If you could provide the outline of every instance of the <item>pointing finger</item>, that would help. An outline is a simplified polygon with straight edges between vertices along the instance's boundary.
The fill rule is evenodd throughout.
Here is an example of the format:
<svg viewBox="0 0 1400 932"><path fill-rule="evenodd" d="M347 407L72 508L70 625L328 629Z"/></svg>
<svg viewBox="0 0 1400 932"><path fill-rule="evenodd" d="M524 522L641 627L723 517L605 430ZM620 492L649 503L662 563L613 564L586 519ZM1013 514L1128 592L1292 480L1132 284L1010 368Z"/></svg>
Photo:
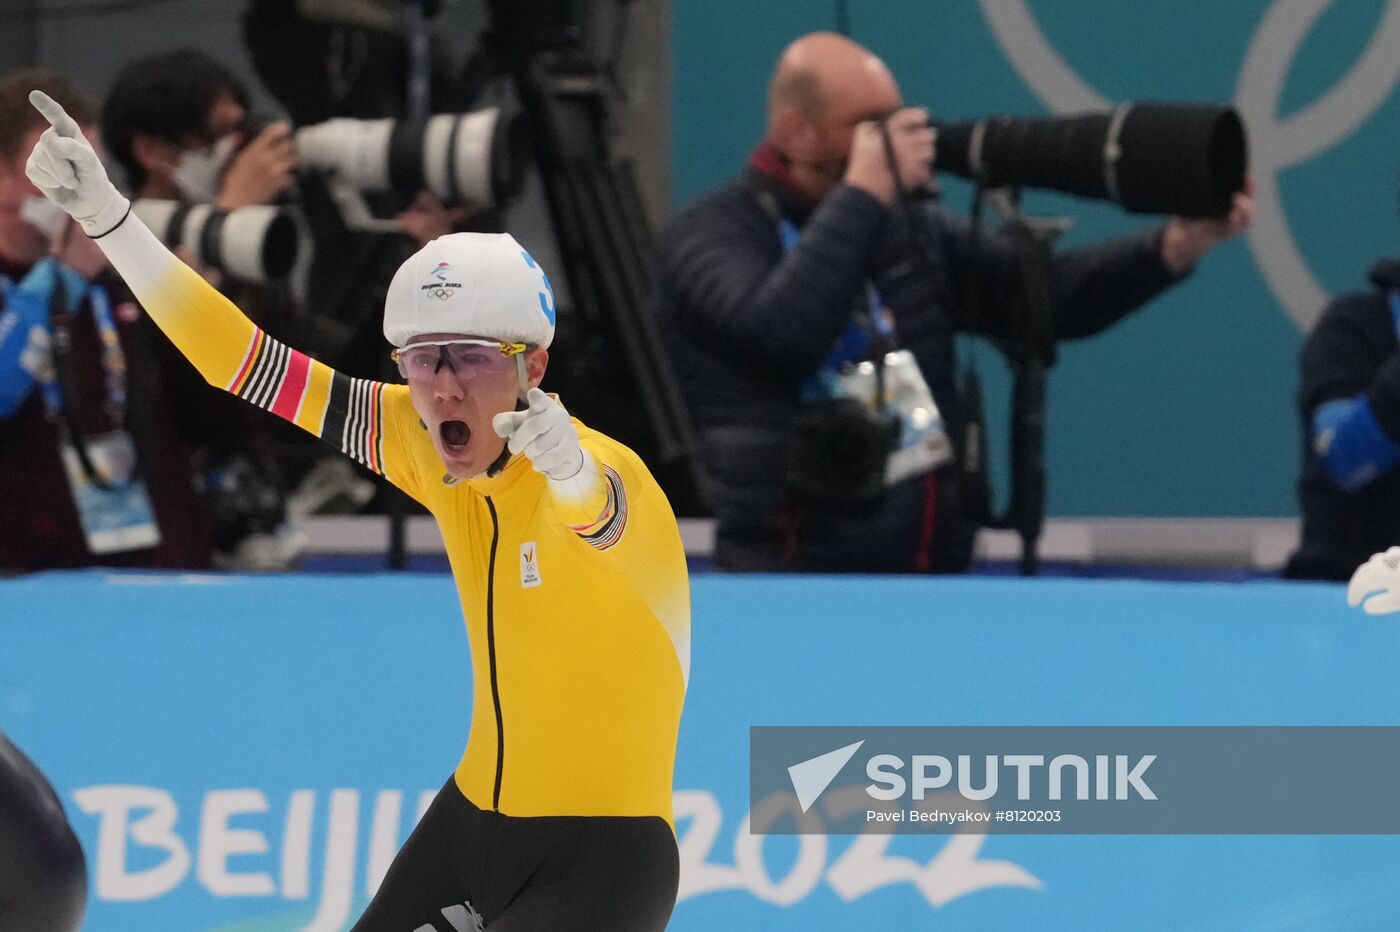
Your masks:
<svg viewBox="0 0 1400 932"><path fill-rule="evenodd" d="M58 135L69 138L75 138L81 133L76 121L68 115L62 106L42 91L34 90L29 93L29 100L51 125L56 131Z"/></svg>
<svg viewBox="0 0 1400 932"><path fill-rule="evenodd" d="M527 413L511 411L499 413L492 418L492 429L502 438L509 439L519 428Z"/></svg>
<svg viewBox="0 0 1400 932"><path fill-rule="evenodd" d="M548 410L552 402L547 393L537 387L530 390L527 396L529 407L530 414L541 414Z"/></svg>
<svg viewBox="0 0 1400 932"><path fill-rule="evenodd" d="M535 412L525 412L525 419L509 437L509 446L512 453L519 453L540 436L551 430L552 426L550 419L538 416Z"/></svg>

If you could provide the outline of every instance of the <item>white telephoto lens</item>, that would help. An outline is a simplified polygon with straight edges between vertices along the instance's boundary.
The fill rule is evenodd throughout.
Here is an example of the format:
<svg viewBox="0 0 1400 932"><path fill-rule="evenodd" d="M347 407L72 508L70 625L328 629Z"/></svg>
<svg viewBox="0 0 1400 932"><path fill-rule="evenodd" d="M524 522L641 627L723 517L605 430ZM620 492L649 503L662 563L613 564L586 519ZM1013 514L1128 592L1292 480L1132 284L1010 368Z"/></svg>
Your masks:
<svg viewBox="0 0 1400 932"><path fill-rule="evenodd" d="M492 148L500 111L496 107L460 114L441 114L430 117L425 127L422 144L422 169L425 187L441 200L453 202L466 201L491 207L495 200L492 184Z"/></svg>
<svg viewBox="0 0 1400 932"><path fill-rule="evenodd" d="M452 139L452 129L458 119L455 114L440 114L429 117L424 128L420 154L424 186L443 202L455 200L450 167Z"/></svg>
<svg viewBox="0 0 1400 932"><path fill-rule="evenodd" d="M330 172L352 187L367 193L383 192L391 190L389 163L389 144L395 121L391 119L367 120L339 118L297 130L295 136L298 160L305 166Z"/></svg>
<svg viewBox="0 0 1400 932"><path fill-rule="evenodd" d="M154 199L135 199L131 206L132 212L165 244L174 248L181 244L177 240L172 243L172 236L178 236L178 231L171 231L169 227L172 219L180 205L178 201Z"/></svg>
<svg viewBox="0 0 1400 932"><path fill-rule="evenodd" d="M212 204L196 204L189 207L184 221L182 230L177 232L180 238L178 245L182 247L200 263L218 269L222 268L218 252L208 243L205 234L205 226L217 209ZM178 244L171 243L172 247Z"/></svg>
<svg viewBox="0 0 1400 932"><path fill-rule="evenodd" d="M249 206L226 212L208 204L187 205L174 200L138 199L132 205L132 211L163 242L172 249L182 249L198 263L247 282L265 284L281 279L290 272L302 247L303 236L295 218L283 208L267 205Z"/></svg>
<svg viewBox="0 0 1400 932"><path fill-rule="evenodd" d="M269 266L289 269L294 261L294 256L278 255L288 247L280 243L275 250L269 249L276 241L268 238L274 223L286 224L290 222L276 206L254 205L231 211L224 220L217 244L220 264L225 271L237 278L254 283L265 283L275 276Z"/></svg>
<svg viewBox="0 0 1400 932"><path fill-rule="evenodd" d="M498 129L499 109L491 108L464 115L457 127L456 157L454 163L458 190L462 199L482 205L492 205L494 201L492 166L493 138Z"/></svg>

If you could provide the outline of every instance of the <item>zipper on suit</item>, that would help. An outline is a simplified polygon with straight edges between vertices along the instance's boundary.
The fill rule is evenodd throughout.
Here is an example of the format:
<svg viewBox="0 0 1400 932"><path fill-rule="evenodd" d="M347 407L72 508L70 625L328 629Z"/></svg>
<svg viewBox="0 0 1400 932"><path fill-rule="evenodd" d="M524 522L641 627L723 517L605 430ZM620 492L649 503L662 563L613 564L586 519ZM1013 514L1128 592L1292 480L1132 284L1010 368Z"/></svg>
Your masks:
<svg viewBox="0 0 1400 932"><path fill-rule="evenodd" d="M494 581L496 558L499 536L499 522L497 513L491 497L487 496L485 500L492 520L492 535L488 568L486 607L488 648L491 687L497 732L497 757L492 806L493 810L498 810L502 784L504 757L503 717L499 689L494 628Z"/></svg>

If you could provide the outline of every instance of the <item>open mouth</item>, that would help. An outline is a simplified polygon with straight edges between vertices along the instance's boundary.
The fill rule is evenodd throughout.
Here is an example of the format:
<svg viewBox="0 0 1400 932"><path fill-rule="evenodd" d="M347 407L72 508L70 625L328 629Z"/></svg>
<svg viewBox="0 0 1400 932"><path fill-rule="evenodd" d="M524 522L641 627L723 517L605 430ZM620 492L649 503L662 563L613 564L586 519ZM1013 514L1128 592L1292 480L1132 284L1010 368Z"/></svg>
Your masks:
<svg viewBox="0 0 1400 932"><path fill-rule="evenodd" d="M444 447L449 451L454 453L461 452L470 441L471 431L469 427L463 420L449 420L441 423L440 428L440 437Z"/></svg>

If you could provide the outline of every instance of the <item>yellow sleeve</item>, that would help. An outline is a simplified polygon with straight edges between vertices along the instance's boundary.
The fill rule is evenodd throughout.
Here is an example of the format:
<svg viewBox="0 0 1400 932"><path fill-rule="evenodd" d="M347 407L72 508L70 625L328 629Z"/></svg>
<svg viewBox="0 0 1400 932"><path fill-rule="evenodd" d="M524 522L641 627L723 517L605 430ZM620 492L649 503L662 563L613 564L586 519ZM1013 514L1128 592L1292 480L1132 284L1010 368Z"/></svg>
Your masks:
<svg viewBox="0 0 1400 932"><path fill-rule="evenodd" d="M407 387L348 377L268 336L217 290L170 252L135 215L131 214L114 230L96 241L146 312L210 385L231 392L317 436L419 499L421 486L406 436L407 428L417 423Z"/></svg>

